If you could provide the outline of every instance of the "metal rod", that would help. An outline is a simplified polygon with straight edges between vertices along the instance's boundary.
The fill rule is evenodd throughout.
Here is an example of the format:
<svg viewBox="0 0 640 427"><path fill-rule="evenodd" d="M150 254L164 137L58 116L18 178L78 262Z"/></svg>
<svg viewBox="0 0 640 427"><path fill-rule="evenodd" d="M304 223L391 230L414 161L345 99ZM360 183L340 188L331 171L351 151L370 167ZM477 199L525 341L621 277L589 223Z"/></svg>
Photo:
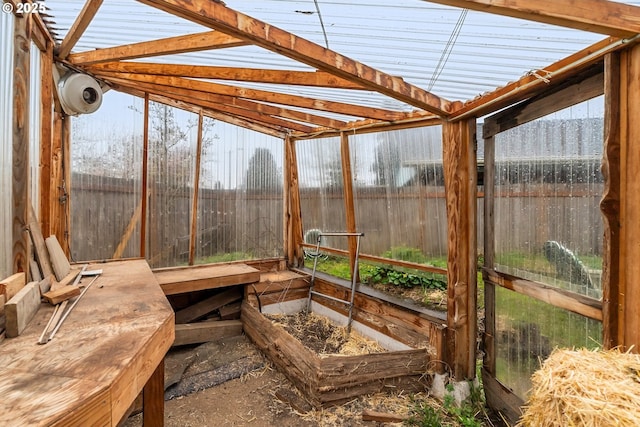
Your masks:
<svg viewBox="0 0 640 427"><path fill-rule="evenodd" d="M325 232L327 233L322 232L324 233L319 233L319 237L324 236L364 236L364 233L360 233L340 232Z"/></svg>
<svg viewBox="0 0 640 427"><path fill-rule="evenodd" d="M48 339L49 342L55 335L69 314L89 288L100 276L96 276L83 290L79 296L75 300L69 308L64 314L58 323L55 328L51 333Z"/></svg>

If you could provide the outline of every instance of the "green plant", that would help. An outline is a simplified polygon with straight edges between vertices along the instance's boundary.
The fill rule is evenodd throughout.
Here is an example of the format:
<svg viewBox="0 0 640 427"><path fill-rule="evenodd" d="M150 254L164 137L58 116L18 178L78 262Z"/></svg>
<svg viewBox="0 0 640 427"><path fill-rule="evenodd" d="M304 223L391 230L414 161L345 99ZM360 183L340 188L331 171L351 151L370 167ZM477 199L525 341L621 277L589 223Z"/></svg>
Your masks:
<svg viewBox="0 0 640 427"><path fill-rule="evenodd" d="M401 269L395 269L387 267L378 266L374 270L370 280L374 283L388 283L392 285L404 288L412 288L420 286L426 289L433 289L446 290L447 286L446 279L440 278L433 274L426 273L420 274L411 273Z"/></svg>
<svg viewBox="0 0 640 427"><path fill-rule="evenodd" d="M418 248L399 246L401 247L393 247L382 255L383 257L388 258L405 261L417 263L425 263L427 259L426 255Z"/></svg>
<svg viewBox="0 0 640 427"><path fill-rule="evenodd" d="M444 418L442 413L437 409L423 402L413 401L414 404L410 411L410 417L402 423L407 426L430 427L441 427L444 423Z"/></svg>
<svg viewBox="0 0 640 427"><path fill-rule="evenodd" d="M460 405L456 404L455 398L453 394L454 389L452 384L447 384L446 388L447 392L444 398L443 405L445 411L459 423L462 427L482 427L483 423L478 419L478 415L484 412L484 402L482 395L481 388L470 382L470 394L468 398L463 401Z"/></svg>

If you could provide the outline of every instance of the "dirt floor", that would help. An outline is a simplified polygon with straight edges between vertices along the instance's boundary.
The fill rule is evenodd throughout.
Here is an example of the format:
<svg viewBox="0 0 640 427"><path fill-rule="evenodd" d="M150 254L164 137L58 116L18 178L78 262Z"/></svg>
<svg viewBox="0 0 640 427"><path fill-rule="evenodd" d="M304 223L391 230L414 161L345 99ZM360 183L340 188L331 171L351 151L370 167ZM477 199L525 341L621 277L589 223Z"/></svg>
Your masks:
<svg viewBox="0 0 640 427"><path fill-rule="evenodd" d="M169 384L181 377L176 383L168 387L165 398L165 423L167 427L253 426L305 427L310 426L377 426L382 424L372 421L362 421L362 410L367 409L399 413L407 413L409 396L395 396L391 394L382 394L356 399L344 405L323 410L314 410L304 402L292 384L268 362L243 335L189 349L172 350L167 357L165 383ZM142 425L142 415L138 414L129 418L123 427L136 427ZM402 425L400 423L386 425Z"/></svg>

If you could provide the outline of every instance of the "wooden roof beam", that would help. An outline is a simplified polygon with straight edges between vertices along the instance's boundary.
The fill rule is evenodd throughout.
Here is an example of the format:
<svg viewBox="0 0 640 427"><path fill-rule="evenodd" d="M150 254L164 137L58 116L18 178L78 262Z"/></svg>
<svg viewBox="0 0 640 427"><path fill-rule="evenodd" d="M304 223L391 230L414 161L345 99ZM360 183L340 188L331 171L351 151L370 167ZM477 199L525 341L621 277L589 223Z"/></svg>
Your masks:
<svg viewBox="0 0 640 427"><path fill-rule="evenodd" d="M312 114L288 109L239 98L227 95L214 94L182 88L170 87L114 78L110 78L110 82L129 85L136 88L152 93L163 93L173 95L177 95L186 99L199 100L209 103L213 103L242 109L267 115L301 122L332 129L340 129L346 126L346 122Z"/></svg>
<svg viewBox="0 0 640 427"><path fill-rule="evenodd" d="M103 2L103 0L87 0L78 16L65 36L57 52L58 59L66 59L69 54L78 41L93 19Z"/></svg>
<svg viewBox="0 0 640 427"><path fill-rule="evenodd" d="M177 77L163 76L152 76L140 74L122 73L111 73L101 72L95 74L106 80L110 78L119 78L162 85L172 87L178 87L211 93L227 95L242 98L277 104L343 114L348 116L370 118L388 121L393 120L399 120L406 117L407 113L338 102L308 98L300 96L239 87Z"/></svg>
<svg viewBox="0 0 640 427"><path fill-rule="evenodd" d="M150 94L161 95L172 99L221 113L233 115L259 122L276 126L293 131L304 132L312 132L314 128L310 126L298 123L288 121L256 111L214 102L198 98L194 98L191 93L175 93L167 90L162 86L156 86L148 84L140 84L134 81L130 81L121 79L114 79L114 83L120 86L124 86L142 90Z"/></svg>
<svg viewBox="0 0 640 427"><path fill-rule="evenodd" d="M550 0L542 1L520 0L423 0L431 3L435 3L467 9L534 21L623 38L631 37L640 32L640 7L606 0Z"/></svg>
<svg viewBox="0 0 640 427"><path fill-rule="evenodd" d="M175 64L166 64L142 62L107 62L88 66L89 70L96 72L101 70L108 71L196 78L241 81L259 83L279 84L362 90L362 86L325 72L315 71L300 71L245 68Z"/></svg>
<svg viewBox="0 0 640 427"><path fill-rule="evenodd" d="M441 116L448 116L451 103L448 101L406 82L401 78L392 76L302 38L226 7L222 2L210 1L176 0L137 0L144 3L199 24L212 28L238 38L246 40L265 49L275 52L310 66L356 83L364 87L413 106Z"/></svg>
<svg viewBox="0 0 640 427"><path fill-rule="evenodd" d="M247 45L247 42L217 31L207 31L207 32L192 34L124 45L78 53L69 55L68 60L75 65L86 65L107 62L184 53L197 51L228 48Z"/></svg>

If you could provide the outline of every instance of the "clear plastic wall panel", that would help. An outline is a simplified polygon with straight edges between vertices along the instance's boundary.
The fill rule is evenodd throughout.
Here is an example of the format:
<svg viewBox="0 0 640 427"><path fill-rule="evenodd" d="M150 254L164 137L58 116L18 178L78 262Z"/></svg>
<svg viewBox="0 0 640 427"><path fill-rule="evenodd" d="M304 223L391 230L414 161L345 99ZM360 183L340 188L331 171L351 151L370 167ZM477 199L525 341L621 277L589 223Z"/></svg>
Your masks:
<svg viewBox="0 0 640 427"><path fill-rule="evenodd" d="M30 66L31 74L30 72L29 128L30 150L29 149L30 181L30 199L38 217L39 215L39 177L41 130L41 85L40 64L41 60L40 51L32 42L31 47Z"/></svg>
<svg viewBox="0 0 640 427"><path fill-rule="evenodd" d="M6 207L12 206L12 145L13 101L13 42L8 42L13 40L14 24L14 16L10 13L1 13L0 18L0 41L2 41L2 49L0 49L0 91L2 95L0 99L0 205ZM12 273L12 248L11 244L12 226L12 213L10 208L0 209L0 235L5 236L0 245L0 277L4 278Z"/></svg>
<svg viewBox="0 0 640 427"><path fill-rule="evenodd" d="M340 137L296 141L296 146L302 222L304 239L306 243L317 244L317 231L326 232L346 231L346 217L344 200L343 196L344 192L340 143ZM340 237L324 237L321 242L322 246L331 247L344 250L348 249L348 242L346 238Z"/></svg>
<svg viewBox="0 0 640 427"><path fill-rule="evenodd" d="M190 225L197 142L198 116L192 113L155 102L149 102L149 131L148 172L149 194L148 246L147 257L151 267L173 266L187 263L189 254Z"/></svg>
<svg viewBox="0 0 640 427"><path fill-rule="evenodd" d="M199 201L198 240L196 247L197 262L200 263L281 256L283 244L282 214L284 145L281 139L211 119L205 119L202 157L201 162Z"/></svg>
<svg viewBox="0 0 640 427"><path fill-rule="evenodd" d="M599 97L496 135L495 245L496 249L496 270L598 298L601 294L602 243L603 229L599 203L603 190L603 179L600 168L603 146L603 98Z"/></svg>
<svg viewBox="0 0 640 427"><path fill-rule="evenodd" d="M540 367L540 363L546 359L554 348L600 348L602 344L602 323L598 321L564 310L497 286L496 291L496 367L497 379L516 393L520 397L526 400L527 394L531 387L530 376Z"/></svg>
<svg viewBox="0 0 640 427"><path fill-rule="evenodd" d="M140 233L142 189L141 179L143 147L143 103L141 99L113 91L105 93L101 107L97 112L72 118L72 132L71 149L72 155L71 202L71 257L77 261L85 260L136 257L140 255Z"/></svg>
<svg viewBox="0 0 640 427"><path fill-rule="evenodd" d="M415 262L438 263L447 259L447 221L443 171L442 126L427 127L357 135L350 136L350 144L357 228L366 235L361 244L364 253Z"/></svg>

